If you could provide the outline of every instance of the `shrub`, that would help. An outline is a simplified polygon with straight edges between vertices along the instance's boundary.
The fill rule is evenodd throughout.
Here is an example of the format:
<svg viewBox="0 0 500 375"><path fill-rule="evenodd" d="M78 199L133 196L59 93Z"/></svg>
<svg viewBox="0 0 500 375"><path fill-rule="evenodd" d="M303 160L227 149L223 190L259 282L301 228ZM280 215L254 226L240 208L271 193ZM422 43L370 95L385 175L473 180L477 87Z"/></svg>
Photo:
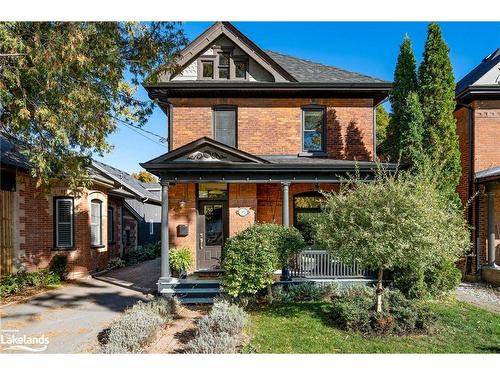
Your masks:
<svg viewBox="0 0 500 375"><path fill-rule="evenodd" d="M161 297L149 302L144 302L140 301L124 312L121 317L114 321L109 328L109 331L104 344L101 349L101 353L137 353L142 351L145 345L149 343L154 336L159 327L171 321L172 317L175 313L177 303L174 299Z"/></svg>
<svg viewBox="0 0 500 375"><path fill-rule="evenodd" d="M58 275L48 270L43 270L36 272L27 272L25 271L3 277L0 281L0 296L3 297L25 291L32 288L43 288L48 286L60 284L61 279Z"/></svg>
<svg viewBox="0 0 500 375"><path fill-rule="evenodd" d="M281 284L274 285L272 289L273 295L273 303L283 303L310 301L320 301L331 298L338 295L340 292L338 285L333 283L321 283L307 282L305 283L285 285Z"/></svg>
<svg viewBox="0 0 500 375"><path fill-rule="evenodd" d="M198 321L198 329L200 333L205 333L209 332L216 333L226 333L233 336L240 333L247 322L248 318L247 315L242 308L234 304L231 304L224 300L217 300L214 304L210 313L202 318Z"/></svg>
<svg viewBox="0 0 500 375"><path fill-rule="evenodd" d="M318 217L317 233L319 243L344 262L348 264L357 259L364 267L378 271L377 310L381 310L382 283L384 271L404 267L415 270L420 268L429 269L431 265L443 260L453 262L466 252L470 245L469 233L463 213L456 209L442 193L424 176L412 176L401 171L396 178L380 169L374 182L369 184L355 180L343 185L339 193L328 194L323 211Z"/></svg>
<svg viewBox="0 0 500 375"><path fill-rule="evenodd" d="M142 247L138 247L135 249L124 255L123 259L127 265L137 264L137 263L157 258L159 255L159 244L149 244Z"/></svg>
<svg viewBox="0 0 500 375"><path fill-rule="evenodd" d="M125 267L125 262L121 259L117 257L110 259L108 263L108 268L111 269L121 268Z"/></svg>
<svg viewBox="0 0 500 375"><path fill-rule="evenodd" d="M185 247L178 247L180 248L175 248L171 250L169 257L170 268L176 273L180 275L181 272L185 272L193 266L194 260L191 252L189 248Z"/></svg>
<svg viewBox="0 0 500 375"><path fill-rule="evenodd" d="M339 296L332 297L332 320L339 328L367 333L371 331L371 326L370 311L373 311L375 304L373 290L363 287L354 287L342 291Z"/></svg>
<svg viewBox="0 0 500 375"><path fill-rule="evenodd" d="M459 284L462 276L460 272L453 262L445 260L436 264L432 265L427 268L422 267L408 268L401 268L394 270L393 275L394 287L402 291L406 297L411 298L439 297L448 293L456 288Z"/></svg>
<svg viewBox="0 0 500 375"><path fill-rule="evenodd" d="M60 280L65 280L67 276L68 272L68 264L67 257L66 255L56 254L52 259L49 268L50 272L58 276Z"/></svg>
<svg viewBox="0 0 500 375"><path fill-rule="evenodd" d="M332 298L332 320L339 328L356 331L366 334L382 334L394 332L400 334L411 333L417 331L429 331L436 320L436 316L426 307L422 307L413 300L407 299L402 292L395 290L384 290L384 305L382 311L376 312L374 308L375 304L373 290L365 287L355 287L342 291L339 296Z"/></svg>
<svg viewBox="0 0 500 375"><path fill-rule="evenodd" d="M240 340L239 336L248 320L248 317L241 307L230 303L225 300L217 299L214 304L209 314L201 318L197 324L197 332L195 337L186 345L185 350L188 353L214 353L236 353Z"/></svg>
<svg viewBox="0 0 500 375"><path fill-rule="evenodd" d="M225 290L230 296L237 296L243 294L250 294L254 295L264 288L270 286L273 281L272 274L281 266L288 262L289 255L303 249L304 243L302 237L295 228L288 228L275 224L254 224L228 240L224 246L223 265L224 273L222 279L222 283Z"/></svg>
<svg viewBox="0 0 500 375"><path fill-rule="evenodd" d="M185 348L185 352L191 354L228 354L237 353L237 347L239 342L237 338L224 332L216 334L210 332L208 333L202 333L198 335L187 344Z"/></svg>

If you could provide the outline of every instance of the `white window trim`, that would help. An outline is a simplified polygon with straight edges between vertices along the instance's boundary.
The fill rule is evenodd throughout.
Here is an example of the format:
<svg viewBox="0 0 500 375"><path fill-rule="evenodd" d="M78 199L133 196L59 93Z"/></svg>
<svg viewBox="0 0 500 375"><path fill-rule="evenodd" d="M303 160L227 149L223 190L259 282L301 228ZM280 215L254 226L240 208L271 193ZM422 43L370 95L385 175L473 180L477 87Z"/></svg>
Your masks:
<svg viewBox="0 0 500 375"><path fill-rule="evenodd" d="M101 246L103 245L102 236L102 231L103 233L102 226L103 222L102 213L102 201L95 199L94 198L91 202L91 208L90 212L91 218L90 222L91 230L91 246L96 247ZM94 205L98 205L99 209L99 219L98 228L99 232L98 237L98 243L96 243L92 242L92 229L95 225L92 220L92 206Z"/></svg>
<svg viewBox="0 0 500 375"><path fill-rule="evenodd" d="M149 234L152 235L154 234L154 224L153 219L150 219L149 224Z"/></svg>

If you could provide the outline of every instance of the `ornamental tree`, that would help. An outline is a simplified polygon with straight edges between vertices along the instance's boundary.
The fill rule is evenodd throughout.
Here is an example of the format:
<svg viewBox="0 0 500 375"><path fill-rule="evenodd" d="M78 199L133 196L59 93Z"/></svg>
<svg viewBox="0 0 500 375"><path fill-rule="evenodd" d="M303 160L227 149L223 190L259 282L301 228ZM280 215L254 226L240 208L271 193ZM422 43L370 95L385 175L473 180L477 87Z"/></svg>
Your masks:
<svg viewBox="0 0 500 375"><path fill-rule="evenodd" d="M410 163L414 169L420 169L425 167L425 158L423 152L423 124L424 120L417 93L413 92L410 92L400 110L400 139L399 139L400 155L401 161Z"/></svg>
<svg viewBox="0 0 500 375"><path fill-rule="evenodd" d="M176 23L162 22L2 22L0 26L0 131L24 152L33 166L32 172L39 185L49 185L52 178L66 180L73 189L88 182L87 166L93 153L102 154L112 148L105 138L116 129L117 122L133 123L138 126L144 125L153 108L153 102L138 100L135 96L139 81L146 78L153 83L166 68L176 68L173 63L178 51L187 41L182 31Z"/></svg>
<svg viewBox="0 0 500 375"><path fill-rule="evenodd" d="M339 193L327 194L323 212L319 217L317 227L318 241L329 251L347 264L357 260L363 267L377 271L377 311L381 311L384 271L407 267L419 269L445 260L454 261L469 249L469 233L463 214L454 207L433 184L421 177L403 173L397 178L380 169L373 183L360 182L355 180L343 185Z"/></svg>

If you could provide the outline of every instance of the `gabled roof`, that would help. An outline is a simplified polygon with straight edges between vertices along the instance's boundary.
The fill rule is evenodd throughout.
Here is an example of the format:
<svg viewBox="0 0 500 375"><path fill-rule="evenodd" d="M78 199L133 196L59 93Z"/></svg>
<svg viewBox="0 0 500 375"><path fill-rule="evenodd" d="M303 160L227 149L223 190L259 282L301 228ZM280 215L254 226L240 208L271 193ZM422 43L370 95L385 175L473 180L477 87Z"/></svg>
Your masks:
<svg viewBox="0 0 500 375"><path fill-rule="evenodd" d="M285 69L299 82L327 82L350 83L390 83L380 79L365 75L311 61L294 57L284 54L266 50L266 52L272 59L278 63Z"/></svg>
<svg viewBox="0 0 500 375"><path fill-rule="evenodd" d="M143 186L141 182L135 179L129 174L123 171L111 166L101 162L92 159L92 166L101 172L109 177L116 182L121 185L127 190L131 191L133 194L142 199L146 199L154 201L159 202L158 195L150 191Z"/></svg>
<svg viewBox="0 0 500 375"><path fill-rule="evenodd" d="M13 143L8 140L4 135L0 134L0 161L2 165L8 166L25 170L31 169L31 166L28 160Z"/></svg>
<svg viewBox="0 0 500 375"><path fill-rule="evenodd" d="M180 67L184 66L196 58L201 52L207 48L223 35L230 39L236 45L265 69L273 76L276 82L291 81L296 81L293 77L267 54L229 22L220 22L216 22L190 43L180 52L180 58L175 62Z"/></svg>
<svg viewBox="0 0 500 375"><path fill-rule="evenodd" d="M477 82L492 69L498 64L500 63L500 47L492 53L483 59L479 65L478 65L471 71L466 75L456 84L456 88L455 93L458 99L472 89L477 88L482 88L489 89L488 85L481 85ZM500 93L500 82L497 82L497 86ZM494 88L495 86L490 87Z"/></svg>
<svg viewBox="0 0 500 375"><path fill-rule="evenodd" d="M191 164L197 162L224 164L237 162L238 163L268 163L267 160L222 143L208 137L202 137L198 139L160 156L147 162L139 164L145 168L150 165L159 164L171 163L182 164Z"/></svg>

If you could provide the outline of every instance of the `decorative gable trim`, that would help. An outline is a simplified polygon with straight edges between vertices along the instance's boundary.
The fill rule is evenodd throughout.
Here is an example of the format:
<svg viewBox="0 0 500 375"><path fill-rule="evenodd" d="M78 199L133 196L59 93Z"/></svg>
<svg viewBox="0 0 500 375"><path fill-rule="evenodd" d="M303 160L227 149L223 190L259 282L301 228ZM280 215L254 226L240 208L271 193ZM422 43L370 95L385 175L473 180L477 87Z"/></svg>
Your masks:
<svg viewBox="0 0 500 375"><path fill-rule="evenodd" d="M176 66L183 67L188 65L197 58L200 53L201 53L213 43L222 35L226 36L230 40L266 70L274 77L275 82L297 82L297 80L281 66L229 22L216 22L181 51L180 57L176 62ZM169 81L177 74L166 73L162 78Z"/></svg>
<svg viewBox="0 0 500 375"><path fill-rule="evenodd" d="M140 165L144 167L155 164L178 163L243 163L268 164L269 161L248 153L226 145L207 137L201 138Z"/></svg>

